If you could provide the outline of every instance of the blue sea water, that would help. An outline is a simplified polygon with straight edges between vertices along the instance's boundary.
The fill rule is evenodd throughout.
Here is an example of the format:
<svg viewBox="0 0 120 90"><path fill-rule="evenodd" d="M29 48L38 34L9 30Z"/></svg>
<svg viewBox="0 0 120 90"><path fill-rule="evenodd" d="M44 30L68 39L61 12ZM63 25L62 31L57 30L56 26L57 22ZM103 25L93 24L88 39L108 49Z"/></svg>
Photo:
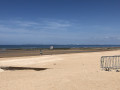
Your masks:
<svg viewBox="0 0 120 90"><path fill-rule="evenodd" d="M50 46L54 46L54 48L82 48L95 47L120 47L120 45L0 45L0 49L26 49L39 48L50 48Z"/></svg>

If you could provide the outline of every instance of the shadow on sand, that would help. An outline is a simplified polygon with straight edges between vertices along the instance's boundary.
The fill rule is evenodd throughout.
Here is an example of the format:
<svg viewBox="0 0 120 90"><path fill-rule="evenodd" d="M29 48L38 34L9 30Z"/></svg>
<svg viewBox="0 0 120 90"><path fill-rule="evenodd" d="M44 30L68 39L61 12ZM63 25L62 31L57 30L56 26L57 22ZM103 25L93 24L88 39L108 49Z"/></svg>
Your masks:
<svg viewBox="0 0 120 90"><path fill-rule="evenodd" d="M11 66L7 67L0 67L1 69L6 70L13 70L11 71L18 70L31 70L40 71L50 69L48 68L39 68L27 67L14 67Z"/></svg>

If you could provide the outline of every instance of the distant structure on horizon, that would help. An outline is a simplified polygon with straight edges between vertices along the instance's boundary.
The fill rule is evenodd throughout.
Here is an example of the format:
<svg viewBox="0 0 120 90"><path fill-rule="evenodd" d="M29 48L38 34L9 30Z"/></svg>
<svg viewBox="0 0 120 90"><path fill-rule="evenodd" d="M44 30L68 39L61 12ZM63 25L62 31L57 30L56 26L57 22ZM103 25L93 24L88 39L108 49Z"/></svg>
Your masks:
<svg viewBox="0 0 120 90"><path fill-rule="evenodd" d="M50 46L50 50L53 50L55 48L52 46Z"/></svg>

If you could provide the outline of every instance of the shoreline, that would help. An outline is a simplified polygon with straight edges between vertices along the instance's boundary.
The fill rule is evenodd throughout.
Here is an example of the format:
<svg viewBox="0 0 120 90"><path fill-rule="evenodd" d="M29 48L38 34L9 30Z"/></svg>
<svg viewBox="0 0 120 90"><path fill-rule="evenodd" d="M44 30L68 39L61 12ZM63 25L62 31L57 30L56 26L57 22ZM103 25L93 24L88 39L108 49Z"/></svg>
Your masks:
<svg viewBox="0 0 120 90"><path fill-rule="evenodd" d="M76 48L64 49L66 48L58 49L52 49L54 50L46 49L42 49L42 55L53 55L62 54L77 53L81 53L96 52L109 51L120 50L120 47L103 47L105 48L101 47L103 48ZM17 57L32 56L39 56L40 54L40 49L10 49L6 50L0 50L0 58L6 58L13 57Z"/></svg>

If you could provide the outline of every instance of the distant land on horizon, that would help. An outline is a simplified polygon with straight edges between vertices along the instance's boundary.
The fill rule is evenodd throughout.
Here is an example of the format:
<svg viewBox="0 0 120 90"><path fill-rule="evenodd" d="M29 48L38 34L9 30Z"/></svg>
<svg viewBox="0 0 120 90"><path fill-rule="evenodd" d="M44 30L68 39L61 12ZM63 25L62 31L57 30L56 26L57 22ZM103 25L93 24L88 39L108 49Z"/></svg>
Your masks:
<svg viewBox="0 0 120 90"><path fill-rule="evenodd" d="M54 46L54 48L95 48L100 47L98 48L105 47L120 47L120 45L0 45L0 48L3 49L27 49L40 48L50 48L50 46Z"/></svg>
<svg viewBox="0 0 120 90"><path fill-rule="evenodd" d="M120 44L4 44L7 45L116 45L116 46L120 45ZM1 46L3 45L1 44L0 44Z"/></svg>

